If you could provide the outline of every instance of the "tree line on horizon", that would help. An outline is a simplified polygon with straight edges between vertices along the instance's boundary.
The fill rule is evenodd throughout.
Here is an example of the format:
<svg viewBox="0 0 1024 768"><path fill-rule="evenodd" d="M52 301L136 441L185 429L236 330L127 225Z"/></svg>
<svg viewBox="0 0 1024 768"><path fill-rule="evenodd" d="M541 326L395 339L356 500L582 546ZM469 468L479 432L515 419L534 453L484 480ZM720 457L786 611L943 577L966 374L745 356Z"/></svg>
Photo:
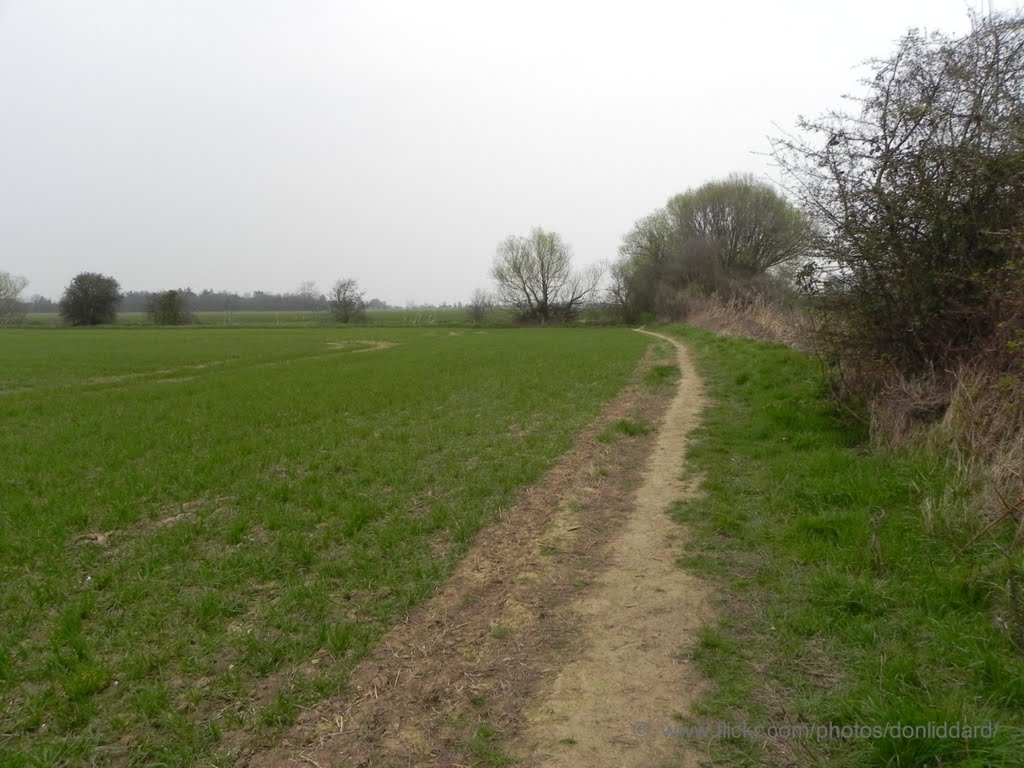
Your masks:
<svg viewBox="0 0 1024 768"><path fill-rule="evenodd" d="M321 293L312 282L303 283L296 291L279 293L259 291L242 294L236 292L205 289L197 293L190 288L161 291L122 291L117 280L110 276L87 272L80 273L70 282L59 301L36 294L26 301L20 300L20 294L28 284L28 280L0 271L0 324L12 324L22 320L27 313L58 313L69 325L95 325L115 322L118 313L146 313L156 325L179 325L194 323L196 313L297 311L330 313L338 301L335 284L328 294ZM359 295L341 296L345 313L352 314L351 306L359 305L363 311L399 309L378 298L365 300L354 281L346 289Z"/></svg>
<svg viewBox="0 0 1024 768"><path fill-rule="evenodd" d="M1015 311L1004 287L1017 277L1024 206L1024 125L1022 16L972 16L972 32L959 38L910 31L891 57L872 62L864 96L853 100L858 110L799 121L797 132L774 140L774 157L785 179L783 191L748 175L732 175L680 193L641 219L625 235L614 264L576 269L571 247L559 233L538 227L523 235L511 235L499 243L490 266L494 292L479 290L467 301L468 321L480 323L492 307L500 306L520 322L544 324L575 321L584 307L600 304L622 322L685 319L692 302L711 295L742 301L764 296L798 303L816 319L818 345L848 386L882 368L911 374L946 365L969 353L999 325L996 315ZM331 298L306 284L293 294L164 291L163 302L180 301L187 311L325 310L344 323L385 302L365 302L356 284ZM0 310L9 318L25 282L0 272ZM121 311L150 311L156 294L129 291L120 298Z"/></svg>

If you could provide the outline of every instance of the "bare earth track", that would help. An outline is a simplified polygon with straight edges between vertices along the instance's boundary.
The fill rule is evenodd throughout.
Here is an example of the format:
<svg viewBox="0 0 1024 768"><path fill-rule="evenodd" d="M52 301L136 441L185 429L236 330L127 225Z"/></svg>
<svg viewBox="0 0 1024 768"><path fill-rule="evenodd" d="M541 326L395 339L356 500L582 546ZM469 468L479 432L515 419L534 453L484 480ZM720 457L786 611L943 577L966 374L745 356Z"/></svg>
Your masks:
<svg viewBox="0 0 1024 768"><path fill-rule="evenodd" d="M710 616L707 587L674 565L686 533L665 514L672 503L692 492L681 480L687 433L696 424L703 402L701 385L686 349L674 340L651 333L671 345L682 375L675 392L654 392L635 381L614 400L538 484L524 491L517 503L480 534L446 585L385 637L351 674L344 696L309 708L274 751L235 755L240 764L255 768L274 766L454 766L481 764L488 750L500 750L524 766L654 767L698 764L681 741L664 736L660 728L685 715L704 683L684 659L698 629ZM619 419L643 420L660 426L652 435L600 442L597 435ZM638 374L652 363L649 353Z"/></svg>

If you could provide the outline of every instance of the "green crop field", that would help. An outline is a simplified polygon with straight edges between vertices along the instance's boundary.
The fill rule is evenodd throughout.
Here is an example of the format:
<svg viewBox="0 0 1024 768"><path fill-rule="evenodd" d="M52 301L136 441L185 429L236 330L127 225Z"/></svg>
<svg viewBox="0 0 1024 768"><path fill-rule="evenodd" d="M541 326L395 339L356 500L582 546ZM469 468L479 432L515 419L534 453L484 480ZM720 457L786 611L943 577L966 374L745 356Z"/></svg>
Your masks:
<svg viewBox="0 0 1024 768"><path fill-rule="evenodd" d="M625 329L445 330L322 327L285 329L154 329L10 330L0 333L0 648L0 764L5 766L140 765L229 765L231 744L269 742L311 700L338 691L355 661L383 631L441 583L477 531L541 474L627 380L649 340Z"/></svg>

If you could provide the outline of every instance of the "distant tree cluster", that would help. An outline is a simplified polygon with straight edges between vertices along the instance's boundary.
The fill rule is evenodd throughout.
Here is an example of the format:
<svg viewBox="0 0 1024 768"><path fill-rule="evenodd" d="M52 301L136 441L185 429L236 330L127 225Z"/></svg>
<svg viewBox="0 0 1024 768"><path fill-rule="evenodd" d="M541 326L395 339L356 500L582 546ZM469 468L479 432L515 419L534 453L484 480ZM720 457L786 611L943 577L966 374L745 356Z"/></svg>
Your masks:
<svg viewBox="0 0 1024 768"><path fill-rule="evenodd" d="M234 292L205 289L197 293L190 288L176 289L191 312L256 311L323 311L327 308L325 299L311 282L294 292L274 293L259 291L248 294L241 294ZM151 298L159 292L141 291L125 292L120 311L129 312L147 312Z"/></svg>
<svg viewBox="0 0 1024 768"><path fill-rule="evenodd" d="M57 313L59 309L58 302L38 294L34 294L28 299L27 306L27 311L34 313Z"/></svg>
<svg viewBox="0 0 1024 768"><path fill-rule="evenodd" d="M37 294L25 301L21 296L29 282L24 278L0 270L0 326L23 322L27 313L58 313L66 324L80 326L114 323L119 312L144 313L156 325L179 325L197 323L197 312L265 312L286 311L323 312L325 317L341 323L366 320L365 310L398 309L379 299L365 299L355 280L339 280L328 295L321 293L312 281L303 282L296 291L277 294L260 291L244 294L225 291L204 290L198 293L189 288L160 291L121 291L119 283L113 277L91 272L82 272L72 279L58 302Z"/></svg>
<svg viewBox="0 0 1024 768"><path fill-rule="evenodd" d="M328 297L320 291L313 282L305 282L294 292L274 293L259 291L247 294L224 291L203 290L197 293L190 288L177 290L191 313L232 311L249 312L267 312L271 311L290 312L328 312ZM127 312L147 312L151 297L156 294L146 291L132 291L125 294L120 310ZM366 309L389 309L393 307L383 300L374 298L365 302Z"/></svg>

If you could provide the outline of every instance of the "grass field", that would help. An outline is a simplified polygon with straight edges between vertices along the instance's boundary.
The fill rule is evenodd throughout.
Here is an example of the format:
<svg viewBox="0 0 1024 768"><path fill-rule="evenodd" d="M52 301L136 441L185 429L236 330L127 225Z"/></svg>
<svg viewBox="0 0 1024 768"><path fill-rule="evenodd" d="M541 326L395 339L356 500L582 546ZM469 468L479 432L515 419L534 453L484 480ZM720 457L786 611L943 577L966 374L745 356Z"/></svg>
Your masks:
<svg viewBox="0 0 1024 768"><path fill-rule="evenodd" d="M270 741L312 699L337 692L355 661L382 631L440 584L478 530L544 470L627 379L649 340L625 329L494 330L457 332L423 329L210 329L8 330L0 333L0 658L0 766L146 765L229 765L232 746Z"/></svg>
<svg viewBox="0 0 1024 768"><path fill-rule="evenodd" d="M969 739L923 735L779 739L739 736L715 742L716 764L740 766L785 765L818 766L943 767L1019 766L1024 752L1024 659L999 623L1007 620L1006 565L992 536L958 558L958 551L982 525L962 486L941 457L922 453L891 454L870 449L861 430L836 418L826 397L817 361L784 347L675 328L694 348L713 402L687 456L693 473L702 478L703 496L679 506L677 515L695 536L682 565L708 577L719 591L719 622L702 633L694 658L717 686L703 699L703 718L763 729L770 725L860 727L997 724L994 735Z"/></svg>

